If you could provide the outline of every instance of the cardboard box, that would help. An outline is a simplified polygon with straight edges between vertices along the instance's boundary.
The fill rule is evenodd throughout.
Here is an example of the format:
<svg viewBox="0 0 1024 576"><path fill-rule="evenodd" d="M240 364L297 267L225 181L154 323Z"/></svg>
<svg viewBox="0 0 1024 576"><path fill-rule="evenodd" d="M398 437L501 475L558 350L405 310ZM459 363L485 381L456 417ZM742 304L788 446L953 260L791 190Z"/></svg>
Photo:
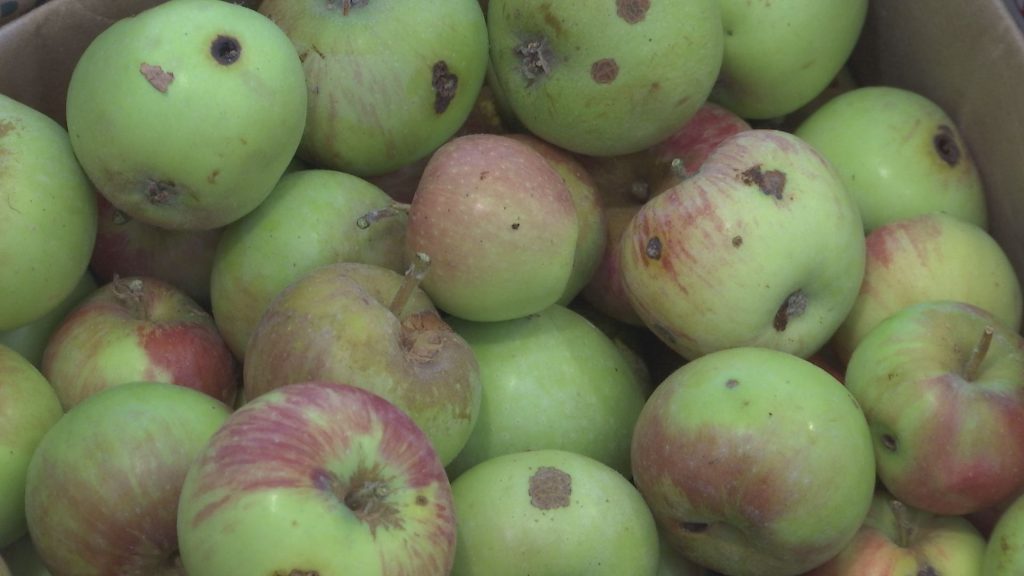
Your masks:
<svg viewBox="0 0 1024 576"><path fill-rule="evenodd" d="M892 0L870 0L869 16L860 42L851 60L851 69L860 83L898 86L922 93L940 104L953 118L961 130L982 172L989 199L991 231L1006 249L1024 283L1024 227L1015 224L1024 215L1024 109L1018 104L1024 91L1024 34L1020 29L1022 0L937 0L927 3ZM66 87L77 58L95 36L117 19L156 4L162 0L53 0L0 28L0 92L39 109L63 124ZM244 4L257 7L259 0L250 0Z"/></svg>

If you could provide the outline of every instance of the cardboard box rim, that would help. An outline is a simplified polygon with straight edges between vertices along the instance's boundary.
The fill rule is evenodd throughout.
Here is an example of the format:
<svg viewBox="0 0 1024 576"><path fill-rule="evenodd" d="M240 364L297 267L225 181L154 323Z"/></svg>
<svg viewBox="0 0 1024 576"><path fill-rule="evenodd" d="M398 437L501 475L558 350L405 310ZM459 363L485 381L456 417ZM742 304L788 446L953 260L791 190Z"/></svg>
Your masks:
<svg viewBox="0 0 1024 576"><path fill-rule="evenodd" d="M1014 0L938 0L928 3L904 2L897 0L871 0L865 29L849 65L858 82L867 85L891 85L913 90L932 98L950 114L962 132L982 174L988 195L991 233L1005 249L1024 283L1024 227L1015 225L1024 215L1024 108L1019 106L1019 95L1024 93L1024 19ZM157 4L162 0L53 0L0 27L0 92L36 108L64 124L64 95L75 61L91 40L115 20ZM255 7L260 0L240 2Z"/></svg>

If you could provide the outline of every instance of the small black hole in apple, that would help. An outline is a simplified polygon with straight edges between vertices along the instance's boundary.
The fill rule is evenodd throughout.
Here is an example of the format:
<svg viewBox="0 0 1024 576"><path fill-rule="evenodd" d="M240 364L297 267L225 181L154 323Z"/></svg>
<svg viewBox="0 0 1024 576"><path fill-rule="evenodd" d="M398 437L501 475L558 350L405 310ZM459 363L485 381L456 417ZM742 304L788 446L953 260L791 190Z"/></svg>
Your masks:
<svg viewBox="0 0 1024 576"><path fill-rule="evenodd" d="M941 125L933 138L933 144L936 151L943 162L952 167L958 164L961 154L960 148L951 128L945 125Z"/></svg>
<svg viewBox="0 0 1024 576"><path fill-rule="evenodd" d="M238 40L232 36L218 35L211 44L211 55L219 64L227 66L233 64L239 60L242 48Z"/></svg>
<svg viewBox="0 0 1024 576"><path fill-rule="evenodd" d="M662 245L660 238L656 237L651 237L648 241L645 248L645 253L648 258L655 260L661 259Z"/></svg>
<svg viewBox="0 0 1024 576"><path fill-rule="evenodd" d="M687 522L683 521L680 525L683 530L690 533L701 533L705 532L710 528L710 524L703 522Z"/></svg>
<svg viewBox="0 0 1024 576"><path fill-rule="evenodd" d="M896 437L891 434L882 434L880 440L883 446L888 450L894 452L898 449L898 443Z"/></svg>

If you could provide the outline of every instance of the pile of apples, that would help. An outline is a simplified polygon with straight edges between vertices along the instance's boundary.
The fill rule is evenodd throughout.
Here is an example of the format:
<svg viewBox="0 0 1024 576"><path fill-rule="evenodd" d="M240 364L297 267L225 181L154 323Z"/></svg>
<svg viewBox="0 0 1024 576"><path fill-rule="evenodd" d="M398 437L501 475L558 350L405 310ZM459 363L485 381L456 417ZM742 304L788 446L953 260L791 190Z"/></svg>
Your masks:
<svg viewBox="0 0 1024 576"><path fill-rule="evenodd" d="M266 0L245 5L217 0L171 0L110 26L80 55L67 91L67 129L21 102L0 99L0 574L241 576L458 575L999 576L1024 574L1024 307L1018 273L987 227L985 189L953 119L925 96L892 87L857 85L844 67L865 22L868 0L679 0Z"/></svg>

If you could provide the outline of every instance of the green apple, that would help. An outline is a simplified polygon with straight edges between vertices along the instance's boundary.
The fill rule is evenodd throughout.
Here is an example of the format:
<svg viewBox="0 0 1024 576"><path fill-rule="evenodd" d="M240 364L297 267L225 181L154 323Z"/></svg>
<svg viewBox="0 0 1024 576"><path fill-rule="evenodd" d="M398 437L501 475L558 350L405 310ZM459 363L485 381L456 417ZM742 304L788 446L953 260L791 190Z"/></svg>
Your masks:
<svg viewBox="0 0 1024 576"><path fill-rule="evenodd" d="M632 447L633 479L669 541L691 561L733 576L791 576L813 568L839 553L853 538L868 513L875 486L875 466L870 429L855 399L835 378L811 362L780 351L762 348L739 347L707 354L682 366L658 386L646 403L635 428Z"/></svg>
<svg viewBox="0 0 1024 576"><path fill-rule="evenodd" d="M58 305L41 317L30 323L8 331L0 331L0 344L8 346L20 354L38 368L42 366L42 359L46 345L51 335L58 327L66 315L83 300L93 293L98 287L96 282L91 273L87 271L82 276L71 292Z"/></svg>
<svg viewBox="0 0 1024 576"><path fill-rule="evenodd" d="M30 362L8 347L0 345L0 550L26 534L25 500L26 476L32 455L45 434L63 415L63 409L57 396L44 376Z"/></svg>
<svg viewBox="0 0 1024 576"><path fill-rule="evenodd" d="M752 2L748 0L718 0L725 37L721 73L709 98L743 117L750 119L768 119L785 115L808 103L826 88L847 61L859 37L867 15L868 0L791 0L784 2Z"/></svg>
<svg viewBox="0 0 1024 576"><path fill-rule="evenodd" d="M831 162L858 203L867 233L885 223L931 212L941 212L984 228L987 223L986 199L980 175L972 157L955 123L937 104L916 92L888 86L869 86L849 91L829 101L801 123L794 133L813 146Z"/></svg>
<svg viewBox="0 0 1024 576"><path fill-rule="evenodd" d="M803 576L939 576L943 575L980 576L986 545L985 538L964 518L959 516L937 515L910 507L881 490L876 493L869 513L863 525L849 545L835 557Z"/></svg>
<svg viewBox="0 0 1024 576"><path fill-rule="evenodd" d="M983 576L1013 576L1024 573L1024 497L1019 497L999 518L988 541L985 552L982 572Z"/></svg>
<svg viewBox="0 0 1024 576"><path fill-rule="evenodd" d="M214 229L238 219L264 200L295 154L305 123L307 103L304 74L296 52L284 32L263 15L235 3L216 0L172 0L116 22L91 42L75 65L67 93L67 123L74 151L90 179L112 204L136 220L168 229Z"/></svg>
<svg viewBox="0 0 1024 576"><path fill-rule="evenodd" d="M357 222L362 215L390 206L391 200L381 189L356 176L330 170L299 170L283 176L265 201L252 212L225 228L217 247L212 267L210 288L213 314L219 329L236 357L243 358L246 346L254 328L273 297L287 286L318 266L348 261L378 265L397 271L403 270L405 217L386 218L365 229L357 227Z"/></svg>
<svg viewBox="0 0 1024 576"><path fill-rule="evenodd" d="M717 0L699 0L652 2L648 0L562 0L492 0L487 11L492 73L497 92L506 100L513 114L529 131L550 142L577 153L606 156L641 151L669 136L692 116L709 95L722 63L723 33Z"/></svg>
<svg viewBox="0 0 1024 576"><path fill-rule="evenodd" d="M967 303L948 301L926 301L907 306L878 324L859 343L846 367L846 385L862 406L872 431L879 479L895 497L912 507L939 514L966 515L997 505L1024 489L1024 348L1024 337L991 314Z"/></svg>
<svg viewBox="0 0 1024 576"><path fill-rule="evenodd" d="M643 204L623 233L620 260L622 280L633 308L646 325L682 356L691 359L713 351L736 346L764 346L806 357L823 347L855 302L864 272L865 246L860 216L856 204L829 163L801 139L784 132L763 129L742 131L726 139L704 162L699 172Z"/></svg>
<svg viewBox="0 0 1024 576"><path fill-rule="evenodd" d="M914 303L932 300L964 301L986 310L1015 330L1020 329L1024 304L1020 282L1010 259L998 242L983 229L942 213L932 213L892 222L875 229L866 238L867 255L863 282L854 304L834 335L833 346L841 360L848 361L855 348L868 332L887 317Z"/></svg>
<svg viewBox="0 0 1024 576"><path fill-rule="evenodd" d="M455 477L478 463L503 454L538 449L558 449L581 453L602 462L628 477L630 473L629 454L632 430L648 392L618 347L602 332L579 314L558 304L524 318L496 322L472 322L455 319L450 320L451 327L468 342L480 367L482 389L480 415L463 449L448 467L449 474Z"/></svg>
<svg viewBox="0 0 1024 576"><path fill-rule="evenodd" d="M469 115L483 85L487 64L487 29L482 10L476 0L447 0L443 2L424 2L420 0L388 1L262 0L258 10L276 23L291 39L302 63L308 89L308 113L299 155L316 166L364 176L385 174L427 156L457 132Z"/></svg>
<svg viewBox="0 0 1024 576"><path fill-rule="evenodd" d="M60 305L68 296L86 271L95 240L97 211L95 193L75 157L67 133L57 122L37 111L4 95L0 95L0 187L5 198L0 207L0 331L12 330L36 320Z"/></svg>
<svg viewBox="0 0 1024 576"><path fill-rule="evenodd" d="M502 455L482 462L464 473L451 484L456 513L458 539L452 576L509 576L527 574L532 576L605 575L655 576L658 565L658 534L652 515L634 486L616 471L586 456L561 450L537 450Z"/></svg>

